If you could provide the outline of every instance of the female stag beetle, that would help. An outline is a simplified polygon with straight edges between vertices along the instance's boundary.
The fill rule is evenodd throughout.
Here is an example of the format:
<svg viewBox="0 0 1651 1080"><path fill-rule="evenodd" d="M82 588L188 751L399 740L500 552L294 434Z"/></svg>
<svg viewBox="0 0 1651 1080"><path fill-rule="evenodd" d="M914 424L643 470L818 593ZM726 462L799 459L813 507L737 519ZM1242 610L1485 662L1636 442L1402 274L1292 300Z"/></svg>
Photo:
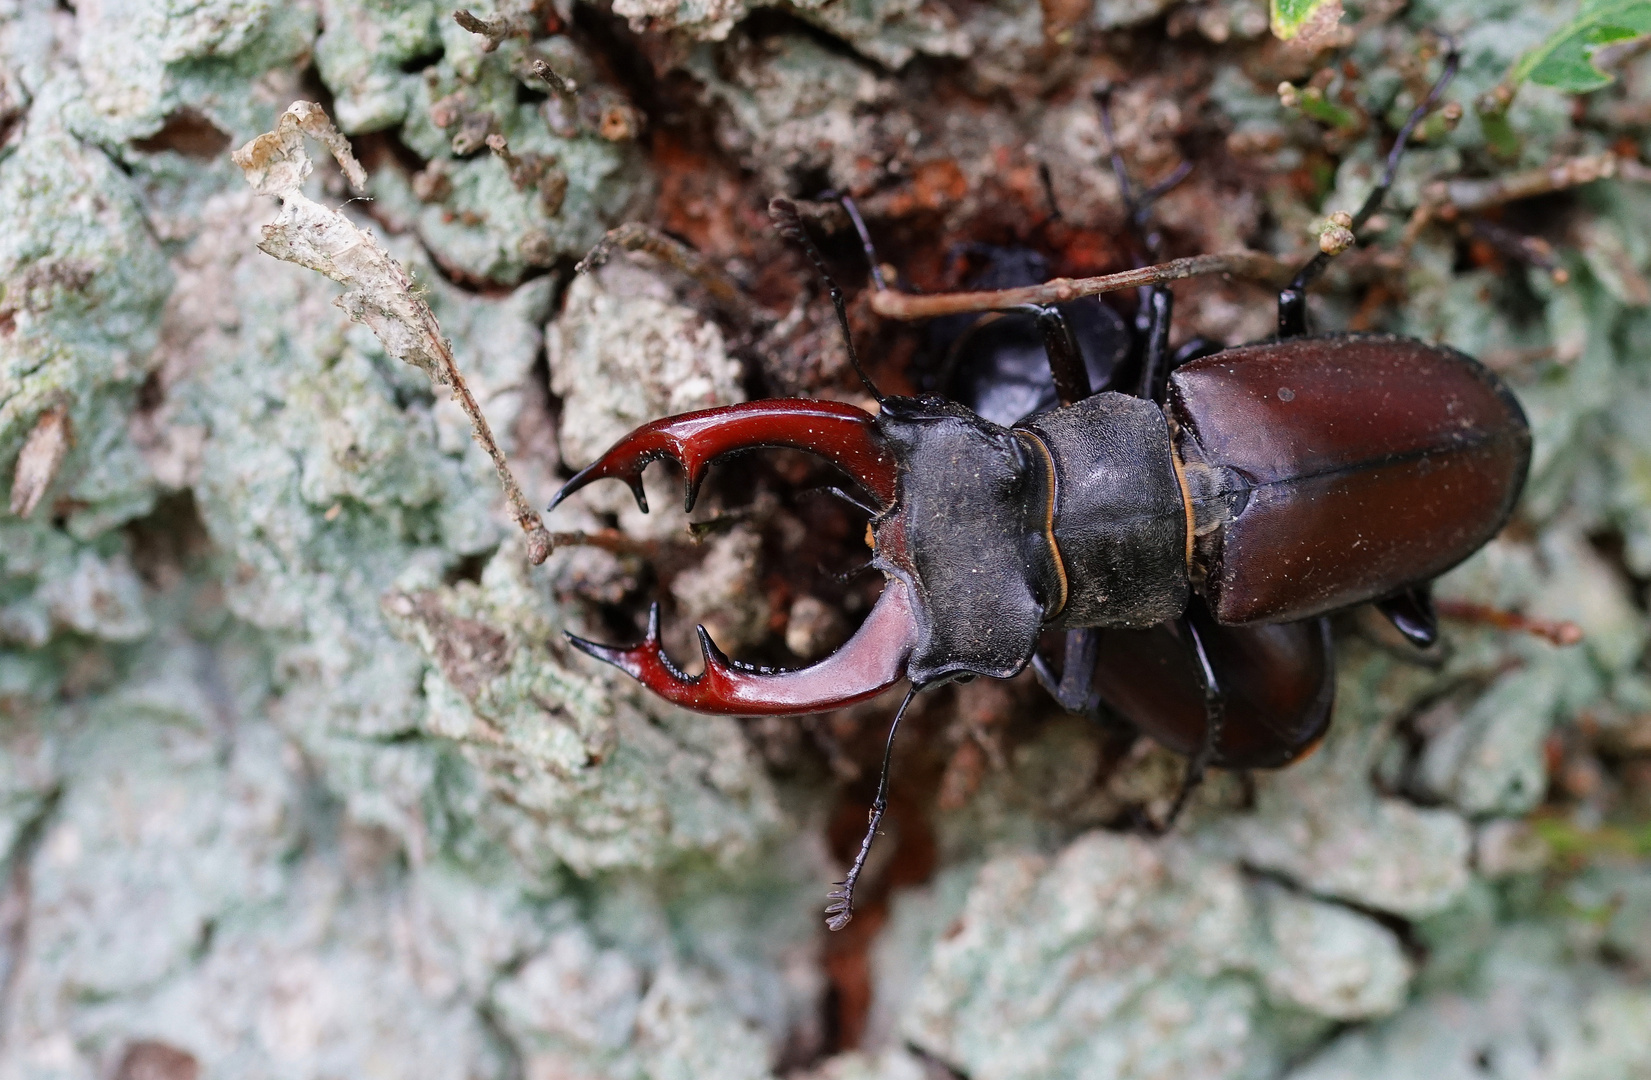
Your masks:
<svg viewBox="0 0 1651 1080"><path fill-rule="evenodd" d="M937 396L883 396L848 353L880 410L874 415L846 403L793 399L759 401L665 418L639 428L566 483L551 506L598 478L626 480L643 509L642 468L662 456L682 464L689 509L714 458L751 447L790 447L819 454L855 478L876 505L869 532L886 588L858 631L832 656L801 670L779 671L732 662L700 628L705 672L690 678L662 652L656 604L643 642L624 648L571 638L576 647L627 672L660 696L694 710L748 715L816 713L867 699L906 679L911 684L888 739L917 690L960 678L1014 676L1031 664L1063 707L1086 712L1103 702L1191 761L1176 811L1207 766L1275 767L1302 756L1328 725L1332 692L1328 613L1374 601L1412 641L1425 645L1436 633L1427 584L1484 545L1507 522L1529 469L1530 433L1519 404L1497 377L1460 352L1405 338L1306 334L1305 293L1328 259L1320 254L1280 293L1278 338L1237 348L1167 350L1171 294L1161 285L1143 291L1134 392L1092 387L1094 372L1059 305L1015 312L1041 339L1054 396L1029 416L988 418L968 405ZM853 888L886 805L888 753L862 850L827 910L833 930L851 918ZM1381 180L1352 223L1355 232L1380 204L1411 131L1436 101L1456 66L1453 53L1439 82L1401 130ZM776 198L771 208L782 231L801 244L824 276L846 338L844 302L790 203ZM1066 633L1059 675L1037 649L1047 631ZM999 344L964 355L964 367L989 368L1008 354ZM990 375L971 404L996 412ZM1133 225L1143 221L1115 156Z"/></svg>

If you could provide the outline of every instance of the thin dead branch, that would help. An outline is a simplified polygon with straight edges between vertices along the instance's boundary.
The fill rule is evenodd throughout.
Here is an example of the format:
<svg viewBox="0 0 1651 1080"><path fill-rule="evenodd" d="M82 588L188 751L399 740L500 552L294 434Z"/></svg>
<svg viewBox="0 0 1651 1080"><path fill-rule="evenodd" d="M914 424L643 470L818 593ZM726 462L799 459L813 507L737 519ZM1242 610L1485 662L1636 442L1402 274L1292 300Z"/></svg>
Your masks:
<svg viewBox="0 0 1651 1080"><path fill-rule="evenodd" d="M1165 263L1097 277L1075 279L1057 278L1039 285L1000 290L921 295L888 290L873 291L870 301L873 312L896 320L914 320L946 315L1008 309L1030 304L1045 305L1194 277L1223 274L1278 286L1289 280L1291 269L1272 255L1253 250L1176 259Z"/></svg>
<svg viewBox="0 0 1651 1080"><path fill-rule="evenodd" d="M1584 637L1583 631L1573 621L1547 619L1528 616L1481 604L1463 601L1439 600L1436 605L1438 614L1447 619L1481 624L1503 630L1528 633L1545 639L1557 646L1570 646L1580 643Z"/></svg>
<svg viewBox="0 0 1651 1080"><path fill-rule="evenodd" d="M542 59L534 59L529 66L530 72L552 87L555 91L571 97L577 94L579 84L573 79L562 75L554 70L549 63Z"/></svg>
<svg viewBox="0 0 1651 1080"><path fill-rule="evenodd" d="M514 20L503 17L488 19L479 18L466 9L453 12L454 21L463 29L484 38L483 52L495 51L503 40L521 31Z"/></svg>
<svg viewBox="0 0 1651 1080"><path fill-rule="evenodd" d="M614 250L641 251L657 257L702 286L714 301L730 314L751 325L761 325L772 321L771 317L747 297L737 284L696 250L644 223L628 222L609 231L576 266L575 272L583 274L601 266L610 258Z"/></svg>
<svg viewBox="0 0 1651 1080"><path fill-rule="evenodd" d="M380 246L373 234L354 225L346 217L309 199L300 189L313 167L303 142L306 133L329 148L357 192L365 188L366 176L347 143L318 105L299 100L282 115L275 131L262 134L231 155L257 193L280 198L283 210L274 222L263 227L259 248L274 257L320 272L345 286L346 291L334 302L354 320L368 326L391 354L423 370L434 383L448 386L473 426L475 438L492 460L515 521L526 535L528 556L535 565L545 561L553 543L540 518L528 505L427 303L415 291L407 271Z"/></svg>
<svg viewBox="0 0 1651 1080"><path fill-rule="evenodd" d="M635 555L650 559L657 557L663 549L669 546L687 547L694 543L690 540L663 541L637 539L617 529L602 529L594 532L556 532L550 534L552 541L557 548L580 546L599 548L616 555Z"/></svg>
<svg viewBox="0 0 1651 1080"><path fill-rule="evenodd" d="M1641 183L1651 183L1651 168L1633 158L1619 158L1617 165L1617 174L1620 179L1627 181Z"/></svg>
<svg viewBox="0 0 1651 1080"><path fill-rule="evenodd" d="M1487 179L1440 180L1425 186L1421 200L1406 226L1403 242L1405 249L1412 245L1427 225L1435 221L1452 222L1464 214L1478 212L1511 202L1564 190L1620 175L1625 179L1643 180L1649 169L1622 169L1622 162L1613 152L1573 157L1552 165Z"/></svg>
<svg viewBox="0 0 1651 1080"><path fill-rule="evenodd" d="M1563 284L1570 279L1568 271L1559 264L1556 251L1550 243L1539 237L1525 235L1486 218L1474 217L1458 224L1458 232L1465 237L1481 240L1503 256L1547 271L1556 284Z"/></svg>
<svg viewBox="0 0 1651 1080"><path fill-rule="evenodd" d="M1554 165L1483 180L1456 180L1443 182L1442 187L1430 185L1428 194L1441 210L1447 207L1456 212L1475 212L1510 202L1571 188L1617 175L1619 160L1612 151L1567 159Z"/></svg>

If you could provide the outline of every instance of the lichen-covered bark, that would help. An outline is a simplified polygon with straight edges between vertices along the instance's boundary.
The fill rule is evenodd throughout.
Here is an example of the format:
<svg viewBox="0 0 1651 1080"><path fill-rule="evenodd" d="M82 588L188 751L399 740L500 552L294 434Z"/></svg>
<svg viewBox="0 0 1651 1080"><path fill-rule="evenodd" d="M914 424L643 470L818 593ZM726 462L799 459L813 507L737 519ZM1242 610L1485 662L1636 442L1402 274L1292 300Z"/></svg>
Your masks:
<svg viewBox="0 0 1651 1080"><path fill-rule="evenodd" d="M1258 0L482 3L475 33L423 0L0 3L0 674L0 1075L22 1077L880 1078L1145 1078L1628 1077L1651 1073L1651 685L1644 668L1651 538L1651 57L1622 49L1613 86L1581 98L1525 85L1502 116L1476 106L1569 7L1473 0L1353 7L1340 53L1275 43ZM1441 597L1577 623L1581 646L1447 620L1448 646L1422 663L1366 612L1338 623L1338 715L1316 755L1278 774L1213 778L1171 837L1148 840L1129 825L1168 806L1181 763L1148 743L1056 711L1028 679L949 688L918 698L895 753L894 800L848 931L827 936L817 914L863 830L891 701L806 719L713 719L670 708L567 646L563 634L630 636L659 597L673 656L694 656L693 622L741 657L795 665L840 641L869 603L862 516L818 491L841 480L795 455L748 456L719 467L689 522L677 473L650 469L646 517L620 484L585 489L545 518L550 532L583 534L538 565L442 368L441 339L533 508L626 429L662 414L774 394L859 395L822 289L766 222L768 197L853 193L897 282L929 293L959 287L983 244L1036 248L1052 277L1126 270L1133 253L1092 90L1110 88L1117 149L1139 185L1192 171L1150 208L1170 256L1255 249L1292 264L1314 250L1327 217L1363 201L1394 131L1437 71L1432 29L1460 43L1459 120L1428 120L1366 245L1340 255L1312 304L1318 326L1407 332L1475 353L1512 383L1537 434L1533 477L1512 528L1438 585ZM367 174L363 199L317 149L286 216L229 159L301 100L341 129ZM934 370L922 332L871 315L858 242L828 206L813 214L873 373L891 390L921 389ZM1272 330L1269 290L1247 281L1200 277L1177 284L1177 335L1238 344ZM642 221L693 247L721 277L708 283L643 249L576 277L574 260L625 220Z"/></svg>

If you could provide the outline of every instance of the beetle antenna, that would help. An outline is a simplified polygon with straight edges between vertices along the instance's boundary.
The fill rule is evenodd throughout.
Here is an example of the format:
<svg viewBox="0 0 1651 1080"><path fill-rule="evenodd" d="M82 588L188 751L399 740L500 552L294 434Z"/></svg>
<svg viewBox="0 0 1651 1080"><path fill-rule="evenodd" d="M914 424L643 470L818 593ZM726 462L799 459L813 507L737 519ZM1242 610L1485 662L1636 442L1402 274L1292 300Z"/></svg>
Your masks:
<svg viewBox="0 0 1651 1080"><path fill-rule="evenodd" d="M849 217L860 239L863 251L867 258L873 283L878 291L886 291L887 285L876 250L865 222L851 196L826 190L820 197L821 201L838 201Z"/></svg>
<svg viewBox="0 0 1651 1080"><path fill-rule="evenodd" d="M902 719L919 689L914 685L908 691L896 713L887 738L877 792L870 811L868 827L854 860L845 878L827 895L830 902L825 910L828 929L838 931L847 926L853 917L853 893L886 810L890 767L895 736Z"/></svg>
<svg viewBox="0 0 1651 1080"><path fill-rule="evenodd" d="M846 585L860 575L877 568L874 561L868 561L849 570L839 573L828 570L823 564L817 564L821 575L838 584Z"/></svg>
<svg viewBox="0 0 1651 1080"><path fill-rule="evenodd" d="M1434 107L1457 72L1461 59L1455 39L1445 36L1448 49L1441 74L1424 99L1412 111L1398 133L1378 182L1351 221L1350 231L1355 235L1378 210L1394 181L1401 159L1416 128ZM1288 293L1303 298L1306 290L1326 269L1332 256L1322 250L1303 266L1281 296L1281 305L1286 302L1284 298Z"/></svg>
<svg viewBox="0 0 1651 1080"><path fill-rule="evenodd" d="M782 235L802 246L827 287L840 327L851 364L863 384L879 404L885 403L885 396L880 392L863 367L855 349L842 291L828 271L821 253L807 233L795 204L781 196L770 200L769 215Z"/></svg>
<svg viewBox="0 0 1651 1080"><path fill-rule="evenodd" d="M826 485L811 490L831 495L863 511L875 519L884 512L882 508L866 501L840 486L832 485Z"/></svg>

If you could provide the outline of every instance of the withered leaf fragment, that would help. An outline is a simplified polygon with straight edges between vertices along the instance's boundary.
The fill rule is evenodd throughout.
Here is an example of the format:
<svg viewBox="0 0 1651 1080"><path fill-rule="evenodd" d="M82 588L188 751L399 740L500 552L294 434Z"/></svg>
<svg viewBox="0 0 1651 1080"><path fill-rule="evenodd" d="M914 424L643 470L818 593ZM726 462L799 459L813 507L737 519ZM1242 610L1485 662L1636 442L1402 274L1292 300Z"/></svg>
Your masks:
<svg viewBox="0 0 1651 1080"><path fill-rule="evenodd" d="M65 407L59 404L43 413L28 436L16 462L10 500L10 511L21 519L31 516L53 481L73 442L72 426Z"/></svg>
<svg viewBox="0 0 1651 1080"><path fill-rule="evenodd" d="M300 189L314 168L303 143L306 134L328 147L356 191L365 189L366 175L344 138L317 104L299 100L282 115L275 130L259 136L231 155L257 193L280 198L283 208L275 221L263 227L259 248L274 257L315 270L346 287L335 303L353 319L368 326L391 354L423 370L434 382L449 387L473 425L475 437L493 462L516 522L527 535L529 560L538 565L548 558L553 545L538 513L529 508L428 304L417 294L406 270L382 248L372 233L356 226L347 217L308 198Z"/></svg>

